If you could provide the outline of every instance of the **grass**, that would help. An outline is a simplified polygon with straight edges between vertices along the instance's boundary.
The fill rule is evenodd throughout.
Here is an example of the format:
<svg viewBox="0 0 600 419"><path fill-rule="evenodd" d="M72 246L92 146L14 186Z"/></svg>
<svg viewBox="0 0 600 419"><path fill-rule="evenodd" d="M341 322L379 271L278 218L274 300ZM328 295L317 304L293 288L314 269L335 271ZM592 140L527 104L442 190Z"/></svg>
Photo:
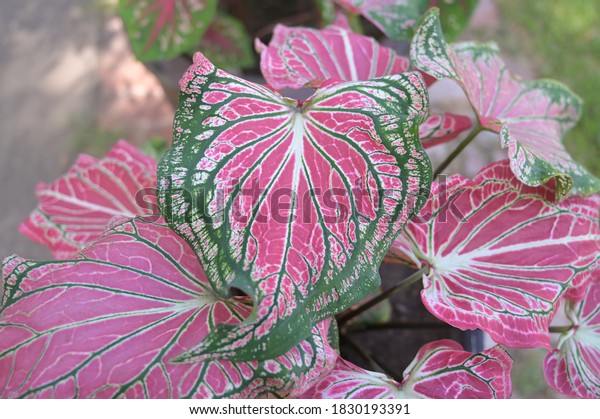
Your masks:
<svg viewBox="0 0 600 419"><path fill-rule="evenodd" d="M535 1L495 0L503 20L496 39L502 48L510 53L527 57L532 63L540 78L552 78L563 82L582 98L584 102L583 112L579 124L567 134L565 145L576 160L582 163L596 176L600 175L600 0L553 0Z"/></svg>

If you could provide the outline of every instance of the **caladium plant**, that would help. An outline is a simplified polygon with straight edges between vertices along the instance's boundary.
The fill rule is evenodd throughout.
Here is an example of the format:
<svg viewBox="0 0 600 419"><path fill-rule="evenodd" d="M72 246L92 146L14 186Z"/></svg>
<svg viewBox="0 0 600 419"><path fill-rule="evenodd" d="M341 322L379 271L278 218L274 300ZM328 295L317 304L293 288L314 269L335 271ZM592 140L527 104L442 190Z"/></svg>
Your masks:
<svg viewBox="0 0 600 419"><path fill-rule="evenodd" d="M512 170L521 182L534 187L555 178L558 197L569 193L587 194L600 191L600 180L591 175L583 166L573 160L562 143L563 136L579 119L581 100L565 86L553 80L521 81L510 73L500 55L499 50L495 43L477 44L470 42L448 45L443 36L437 9L431 9L424 16L411 45L411 59L416 67L436 78L449 78L457 81L465 92L479 120L479 127L498 133L503 148L507 148Z"/></svg>
<svg viewBox="0 0 600 419"><path fill-rule="evenodd" d="M331 22L337 7L338 19L323 29L277 25L268 46L257 40L266 87L227 73L199 52L180 81L180 102L175 115L173 144L160 163L121 141L101 160L83 154L64 178L37 188L39 206L19 228L25 235L49 247L58 261L35 262L15 256L5 258L0 286L0 397L105 397L480 398L510 398L512 360L503 347L546 347L545 376L551 387L571 397L600 398L599 327L600 266L599 181L568 155L561 140L579 117L580 99L556 81L523 82L510 75L494 44L447 44L444 36L454 36L473 11L475 1L384 0L378 1L320 0L325 22ZM338 336L349 337L353 327L395 327L393 307L386 298L422 279L421 299L426 308L451 328L485 330L496 345L472 354L455 341L441 340L423 345L400 379L361 368L338 355ZM217 59L222 51L216 44L242 47L243 33L222 32L237 27L220 11L210 30L217 0L121 0L120 7L137 54L150 61L176 55L198 46ZM433 182L426 148L465 137L433 175L439 174L483 129L497 133L510 158L485 167L472 179L456 174ZM428 87L438 78L454 79L464 90L476 116L429 112ZM404 39L414 33L410 59L360 32L359 13L391 38ZM385 262L400 262L419 270L392 288L380 290L378 269L385 256ZM315 88L307 100L290 100L275 90ZM556 327L550 324L562 305L572 325ZM364 350L359 351L372 367L388 371ZM420 16L431 3L442 6L440 21L436 8ZM549 335L555 331L563 334L554 347Z"/></svg>
<svg viewBox="0 0 600 419"><path fill-rule="evenodd" d="M488 333L494 341L513 347L550 347L549 326L561 297L573 284L578 287L569 291L574 295L576 291L585 288L596 271L600 256L599 196L569 198L558 203L554 202L554 190L543 187L529 187L520 182L511 172L509 162L505 160L486 167L472 181L457 174L449 178L445 184L433 183L431 196L416 221L410 222L394 243L388 256L419 267L426 266L428 271L423 274L424 289L421 295L424 303L431 313L448 323L462 329L480 328Z"/></svg>
<svg viewBox="0 0 600 419"><path fill-rule="evenodd" d="M4 286L0 322L3 337L0 341L0 396L53 398L92 397L160 398L173 397L256 397L293 395L331 370L338 356L328 339L331 320L325 320L313 328L307 338L281 356L263 362L195 361L186 354L222 323L236 324L248 317L253 307L246 297L221 300L212 291L194 254L180 237L160 221L154 222L139 218L119 222L102 237L70 259L65 261L33 262L16 257L6 258L3 267Z"/></svg>
<svg viewBox="0 0 600 419"><path fill-rule="evenodd" d="M170 225L186 239L198 255L215 290L226 297L232 285L251 295L256 303L256 321L236 328L224 326L208 337L197 351L198 356L223 356L234 359L252 359L274 356L306 336L315 323L350 306L379 284L378 267L394 237L423 204L430 184L430 165L418 139L418 126L427 110L428 100L423 79L418 73L408 73L359 82L340 83L317 91L310 99L302 103L286 99L266 88L241 79L216 68L199 52L193 64L182 78L180 104L175 116L174 145L161 162L158 173L159 204Z"/></svg>

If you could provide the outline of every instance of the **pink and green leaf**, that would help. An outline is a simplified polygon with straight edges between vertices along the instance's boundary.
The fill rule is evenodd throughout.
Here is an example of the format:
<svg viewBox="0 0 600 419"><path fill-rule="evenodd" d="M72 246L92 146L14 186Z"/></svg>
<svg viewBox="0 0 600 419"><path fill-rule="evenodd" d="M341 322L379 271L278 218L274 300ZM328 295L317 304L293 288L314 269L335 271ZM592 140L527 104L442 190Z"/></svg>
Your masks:
<svg viewBox="0 0 600 419"><path fill-rule="evenodd" d="M101 236L110 220L116 216L130 218L151 213L151 202L145 202L138 194L142 191L155 191L157 163L124 141L119 141L108 153L105 157L99 160L82 154L68 173L50 185L39 183L35 192L40 204L19 227L21 233L33 240L48 247L56 258L63 259L69 257L90 242Z"/></svg>
<svg viewBox="0 0 600 419"><path fill-rule="evenodd" d="M220 324L240 324L251 314L252 307L246 297L224 300L213 294L195 254L181 238L167 226L135 218L118 225L71 260L56 262L32 262L14 256L5 260L3 267L3 295L0 318L0 398L202 398L233 397L250 398L295 396L310 387L333 367L338 354L328 341L330 320L326 320L313 327L308 337L284 354L272 360L243 362L216 360L183 364L172 361L197 345Z"/></svg>
<svg viewBox="0 0 600 419"><path fill-rule="evenodd" d="M207 29L216 12L217 0L119 0L119 12L127 30L133 50L137 58L142 61L153 61L173 58L196 46Z"/></svg>
<svg viewBox="0 0 600 419"><path fill-rule="evenodd" d="M555 390L572 397L600 399L600 280L597 279L589 284L585 298L578 303L570 301L566 301L566 312L573 325L569 331L561 335L557 348L548 354L544 363L545 378L548 384Z"/></svg>
<svg viewBox="0 0 600 419"><path fill-rule="evenodd" d="M410 39L417 24L423 12L426 10L429 0L334 0L339 4L345 8L351 13L356 14L360 14L372 23L391 39L400 40Z"/></svg>
<svg viewBox="0 0 600 419"><path fill-rule="evenodd" d="M287 87L295 89L307 86L318 88L326 82L367 80L388 75L404 73L408 70L410 63L407 58L397 55L392 49L381 46L375 39L336 27L335 28L315 29L299 27L288 27L277 24L268 47L257 40L256 47L261 55L261 71L268 84L279 90Z"/></svg>
<svg viewBox="0 0 600 419"><path fill-rule="evenodd" d="M199 43L199 47L195 45L189 52L193 53L198 50L202 51L212 62L219 67L226 68L245 68L255 66L255 59L252 47L252 41L246 29L241 21L223 12L218 12L215 16Z"/></svg>
<svg viewBox="0 0 600 419"><path fill-rule="evenodd" d="M419 135L424 148L430 148L454 140L462 133L470 129L473 125L471 120L468 116L450 113L443 113L441 114L432 114L419 126Z"/></svg>
<svg viewBox="0 0 600 419"><path fill-rule="evenodd" d="M543 185L553 178L556 182L557 198L567 194L589 194L600 190L600 180L591 175L583 166L573 160L563 145L562 140L567 131L576 124L580 116L581 100L565 86L553 80L521 81L510 73L495 44L458 43L451 46L447 44L442 33L437 8L426 12L411 45L411 62L419 69L437 78L450 78L458 82L465 92L477 116L482 127L499 134L502 147L507 149L513 172L524 183L531 186Z"/></svg>
<svg viewBox="0 0 600 419"><path fill-rule="evenodd" d="M318 91L303 104L284 98L267 88L245 81L216 68L202 54L196 54L194 63L182 78L180 104L176 113L173 146L159 165L159 204L170 225L185 238L199 256L211 284L218 294L226 296L233 285L253 297L256 306L253 321L236 327L219 327L202 345L188 355L194 357L225 357L238 360L273 358L305 338L316 323L345 309L365 296L379 284L378 267L393 239L411 216L418 212L428 193L430 182L430 164L418 140L418 126L429 104L422 76L417 73L390 76L363 82L341 83Z"/></svg>
<svg viewBox="0 0 600 419"><path fill-rule="evenodd" d="M383 374L365 370L340 358L332 371L305 393L300 398L359 399L423 398L442 399L509 398L511 394L511 384L510 375L512 360L509 354L498 345L477 354L464 351L460 344L451 340L440 340L425 345L421 348L413 361L404 372L404 378L401 384Z"/></svg>
<svg viewBox="0 0 600 419"><path fill-rule="evenodd" d="M320 30L307 28L278 25L275 29L273 37L268 47L257 40L256 46L261 55L261 71L268 84L278 90L286 88L319 87L342 81L358 81L408 72L409 60L396 54L393 50L380 45L372 38L356 34L342 28L332 27ZM448 113L431 115L420 125L419 134L424 147L430 147L453 140L460 134L472 126L471 119L466 116Z"/></svg>
<svg viewBox="0 0 600 419"><path fill-rule="evenodd" d="M432 194L419 216L409 223L396 240L388 257L418 267L429 266L429 273L423 276L424 288L421 294L422 300L430 312L442 320L463 330L479 328L490 334L494 341L513 347L550 347L548 328L560 299L576 279L580 288L591 280L600 259L600 229L597 216L600 205L600 196L572 197L554 204L554 191L548 187L530 187L523 184L512 174L507 160L485 167L472 181L459 175L451 176L446 183L432 185Z"/></svg>

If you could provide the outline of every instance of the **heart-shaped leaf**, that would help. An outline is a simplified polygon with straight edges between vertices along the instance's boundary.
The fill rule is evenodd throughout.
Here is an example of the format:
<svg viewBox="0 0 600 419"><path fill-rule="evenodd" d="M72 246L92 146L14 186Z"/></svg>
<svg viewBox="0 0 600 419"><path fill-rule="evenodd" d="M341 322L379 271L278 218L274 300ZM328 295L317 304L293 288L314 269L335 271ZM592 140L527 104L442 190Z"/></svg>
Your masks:
<svg viewBox="0 0 600 419"><path fill-rule="evenodd" d="M351 81L366 80L392 74L399 74L407 71L410 64L408 58L397 55L392 49L381 46L372 38L354 33L337 27L318 30L300 27L288 27L277 24L268 47L257 40L256 49L261 53L261 71L267 82L276 89L291 88L296 89L308 86L317 88L322 86L324 82L337 81Z"/></svg>
<svg viewBox="0 0 600 419"><path fill-rule="evenodd" d="M589 281L600 258L600 228L598 224L598 211L600 207L600 196L572 197L558 203L553 203L554 191L546 187L529 187L518 181L511 172L508 161L502 161L484 168L472 181L458 175L450 177L446 183L433 183L431 196L418 217L411 221L392 246L392 254L388 256L419 267L428 265L430 273L423 276L424 288L421 294L423 302L431 313L446 322L461 329L481 329L490 334L494 341L513 347L550 347L548 328L559 299L576 277L580 288Z"/></svg>
<svg viewBox="0 0 600 419"><path fill-rule="evenodd" d="M573 325L571 329L561 336L557 348L548 354L544 363L545 376L548 384L556 390L569 396L583 398L600 398L600 279L590 282L584 299L578 303L567 301L566 306L566 312Z"/></svg>
<svg viewBox="0 0 600 419"><path fill-rule="evenodd" d="M99 160L86 155L80 155L77 161L67 174L50 185L39 183L35 191L40 205L19 228L24 235L35 241L48 247L56 258L63 259L80 250L86 244L101 236L111 218L118 216L131 218L137 215L146 215L152 212L152 202L147 201L156 187L156 162L124 141L119 141L108 153L105 157Z"/></svg>
<svg viewBox="0 0 600 419"><path fill-rule="evenodd" d="M576 123L580 116L581 100L565 86L552 80L520 81L509 72L495 44L460 43L449 46L443 37L437 9L432 9L424 16L411 45L411 60L417 68L437 78L448 78L456 80L464 90L483 127L500 134L502 147L507 148L512 170L521 181L530 186L538 186L555 177L558 197L567 194L589 194L600 190L600 180L591 175L586 169L571 158L561 141L566 132Z"/></svg>
<svg viewBox="0 0 600 419"><path fill-rule="evenodd" d="M210 25L202 37L198 48L194 47L190 52L193 53L197 50L201 50L215 65L225 68L245 68L255 66L255 59L252 47L252 41L242 22L235 18L223 12L218 12L215 16Z"/></svg>
<svg viewBox="0 0 600 419"><path fill-rule="evenodd" d="M198 52L193 64L182 78L180 102L176 113L173 146L159 165L159 204L170 225L184 237L200 257L210 282L219 294L228 296L230 287L237 287L253 297L256 307L254 321L237 327L221 327L188 356L213 356L241 360L276 357L306 337L314 324L341 311L365 296L379 284L378 267L393 239L411 216L419 210L429 192L430 163L418 140L418 125L427 109L428 99L422 77L417 73L389 76L364 82L342 83L318 91L305 103L285 99L265 87L248 82L217 69Z"/></svg>
<svg viewBox="0 0 600 419"><path fill-rule="evenodd" d="M383 374L365 370L339 357L333 370L299 398L331 399L355 399L429 398L442 399L509 398L511 394L510 372L512 365L512 360L509 354L498 345L480 353L474 354L464 351L460 344L451 340L441 340L426 344L418 352L417 356L404 372L404 381L400 384Z"/></svg>
<svg viewBox="0 0 600 419"><path fill-rule="evenodd" d="M31 262L14 256L5 260L3 268L3 295L0 322L0 397L79 398L100 398L123 397L131 398L236 397L251 398L271 396L283 397L301 393L333 367L338 354L327 341L330 319L313 327L309 338L278 358L261 362L210 361L191 364L172 363L173 358L196 346L221 323L238 324L248 317L252 309L247 298L223 300L214 296L194 253L182 239L165 225L134 219L118 225L71 260L58 262Z"/></svg>
<svg viewBox="0 0 600 419"><path fill-rule="evenodd" d="M133 50L137 58L142 61L153 61L173 58L197 45L203 34L207 29L216 12L217 0L119 0L119 12L125 24Z"/></svg>

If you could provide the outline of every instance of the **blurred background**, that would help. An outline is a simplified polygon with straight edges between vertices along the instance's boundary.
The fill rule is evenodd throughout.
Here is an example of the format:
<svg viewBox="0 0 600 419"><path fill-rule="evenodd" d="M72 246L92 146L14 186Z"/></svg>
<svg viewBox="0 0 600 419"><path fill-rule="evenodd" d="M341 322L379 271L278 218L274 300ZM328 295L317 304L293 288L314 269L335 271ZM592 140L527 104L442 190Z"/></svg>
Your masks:
<svg viewBox="0 0 600 419"><path fill-rule="evenodd" d="M51 254L44 248L19 235L18 226L36 205L34 190L38 182L50 183L65 172L80 152L101 156L121 137L139 146L153 139L170 140L174 108L172 92L166 92L156 74L167 72L181 73L187 64L176 61L150 69L134 58L114 0L1 0L0 5L0 210L0 257L15 253L25 258L48 259ZM493 40L499 44L510 69L524 78L554 78L563 82L584 99L583 115L578 126L567 135L566 144L569 151L596 175L600 176L600 13L600 0L556 0L534 1L506 0L481 0L468 28L458 40ZM247 1L224 1L230 13L243 17L248 34L266 39L275 22L310 25L315 18L315 6L311 0L263 1L260 10L249 7ZM515 380L515 397L555 397L546 387L540 369L545 351L516 351ZM499 142L481 139L470 152L468 174L472 174L490 161L506 154L499 149ZM247 74L256 78L257 69L250 69ZM449 171L461 170L460 162Z"/></svg>

